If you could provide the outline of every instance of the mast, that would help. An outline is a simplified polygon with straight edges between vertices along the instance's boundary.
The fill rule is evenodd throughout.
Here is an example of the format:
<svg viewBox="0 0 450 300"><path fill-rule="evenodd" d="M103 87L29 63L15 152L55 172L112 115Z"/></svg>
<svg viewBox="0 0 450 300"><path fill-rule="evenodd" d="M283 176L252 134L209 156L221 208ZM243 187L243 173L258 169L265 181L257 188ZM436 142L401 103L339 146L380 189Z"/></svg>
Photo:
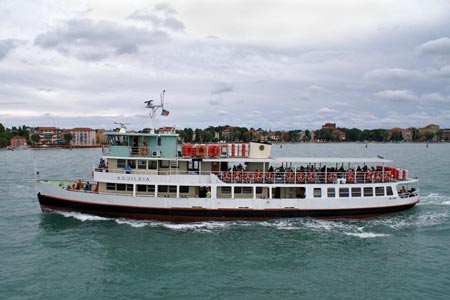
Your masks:
<svg viewBox="0 0 450 300"><path fill-rule="evenodd" d="M151 127L150 129L150 133L155 133L155 129L157 125L157 111L161 109L163 113L164 111L164 95L165 91L164 89L162 93L160 96L160 104L158 105L153 104L153 101L155 100L150 100L143 102L146 103L146 108L149 108L150 110L149 116L152 121Z"/></svg>

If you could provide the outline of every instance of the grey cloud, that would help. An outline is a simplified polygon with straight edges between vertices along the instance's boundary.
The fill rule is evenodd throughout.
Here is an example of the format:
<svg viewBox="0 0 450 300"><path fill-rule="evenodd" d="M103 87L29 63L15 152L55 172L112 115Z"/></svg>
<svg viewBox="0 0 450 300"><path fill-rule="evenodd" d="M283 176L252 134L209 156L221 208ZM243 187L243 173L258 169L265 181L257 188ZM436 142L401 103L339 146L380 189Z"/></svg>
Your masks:
<svg viewBox="0 0 450 300"><path fill-rule="evenodd" d="M95 21L85 18L81 19L72 19L62 26L51 31L38 35L35 40L35 44L45 49L53 49L66 56L74 56L82 60L94 61L103 59L115 55L132 54L138 52L140 46L153 45L166 41L168 38L167 34L159 30L150 30L129 26L125 26L109 21Z"/></svg>
<svg viewBox="0 0 450 300"><path fill-rule="evenodd" d="M140 21L149 22L154 26L152 27L163 30L181 31L185 29L183 22L182 22L174 16L176 12L169 4L163 3L155 5L153 10L144 9L136 11L126 18L128 19Z"/></svg>
<svg viewBox="0 0 450 300"><path fill-rule="evenodd" d="M406 90L386 90L375 93L375 97L385 100L396 102L413 102L418 100L419 99L417 95L415 95L412 91Z"/></svg>
<svg viewBox="0 0 450 300"><path fill-rule="evenodd" d="M216 94L214 95L221 94L229 92L232 92L234 90L232 86L230 84L222 83L218 83L215 88L211 91L211 94Z"/></svg>
<svg viewBox="0 0 450 300"><path fill-rule="evenodd" d="M4 40L0 40L0 60L1 60L12 50L18 46L18 41L14 39L2 39Z"/></svg>
<svg viewBox="0 0 450 300"><path fill-rule="evenodd" d="M421 72L415 70L411 70L396 68L386 68L382 69L378 69L367 72L362 79L368 80L381 81L390 81L388 82L396 81L394 82L403 81L416 80L422 78L423 76Z"/></svg>
<svg viewBox="0 0 450 300"><path fill-rule="evenodd" d="M450 103L450 96L444 96L437 92L418 95L413 92L409 90L385 90L373 94L378 98L384 100L395 102L414 102L426 104L438 104L436 105Z"/></svg>
<svg viewBox="0 0 450 300"><path fill-rule="evenodd" d="M418 49L421 54L429 55L433 55L446 56L450 55L450 38L446 37L442 37L442 38L431 40L420 45Z"/></svg>

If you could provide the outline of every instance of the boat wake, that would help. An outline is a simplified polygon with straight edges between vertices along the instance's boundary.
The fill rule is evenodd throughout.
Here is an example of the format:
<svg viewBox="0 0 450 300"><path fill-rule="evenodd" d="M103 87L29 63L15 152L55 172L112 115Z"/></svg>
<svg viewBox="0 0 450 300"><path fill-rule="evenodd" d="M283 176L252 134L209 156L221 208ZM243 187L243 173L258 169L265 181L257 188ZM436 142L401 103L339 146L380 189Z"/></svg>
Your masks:
<svg viewBox="0 0 450 300"><path fill-rule="evenodd" d="M450 205L450 197L434 193L422 197L420 205L413 211L367 219L352 220L348 219L332 220L326 220L307 218L274 220L274 221L249 222L247 221L216 221L193 223L169 223L147 220L136 220L121 218L107 218L76 212L56 212L64 217L73 218L83 222L90 221L112 221L120 225L125 225L137 228L151 227L156 228L163 228L169 230L187 232L209 233L220 232L226 230L232 230L248 226L257 226L275 229L285 231L296 230L327 234L339 234L351 237L362 238L383 238L403 234L404 231L413 230L419 228L425 228L438 225L449 221L450 217L450 208L445 208Z"/></svg>
<svg viewBox="0 0 450 300"><path fill-rule="evenodd" d="M419 202L418 206L429 205L429 204L440 205L445 205L450 206L450 196L442 195L441 195L437 193L432 193L421 197L421 201Z"/></svg>

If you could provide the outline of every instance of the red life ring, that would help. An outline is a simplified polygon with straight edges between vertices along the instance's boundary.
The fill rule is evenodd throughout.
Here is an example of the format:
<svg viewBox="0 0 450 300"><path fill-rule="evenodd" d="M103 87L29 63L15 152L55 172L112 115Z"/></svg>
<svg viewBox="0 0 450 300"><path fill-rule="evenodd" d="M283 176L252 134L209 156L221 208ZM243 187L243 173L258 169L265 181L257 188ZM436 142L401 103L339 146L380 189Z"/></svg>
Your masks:
<svg viewBox="0 0 450 300"><path fill-rule="evenodd" d="M217 145L209 145L208 148L208 155L211 157L215 157L220 155L220 151L221 151L220 147Z"/></svg>
<svg viewBox="0 0 450 300"><path fill-rule="evenodd" d="M253 172L245 172L244 175L244 180L247 182L251 182L253 178Z"/></svg>
<svg viewBox="0 0 450 300"><path fill-rule="evenodd" d="M144 156L148 156L149 153L148 148L144 147L140 148L139 147L139 151L140 155Z"/></svg>
<svg viewBox="0 0 450 300"><path fill-rule="evenodd" d="M367 172L365 177L366 179L366 181L371 182L373 181L373 173L369 171L370 172Z"/></svg>
<svg viewBox="0 0 450 300"><path fill-rule="evenodd" d="M230 172L225 172L223 175L222 180L226 182L230 182L231 178L231 176Z"/></svg>
<svg viewBox="0 0 450 300"><path fill-rule="evenodd" d="M337 177L336 173L328 173L327 177L327 181L331 183L333 183L336 179Z"/></svg>
<svg viewBox="0 0 450 300"><path fill-rule="evenodd" d="M262 182L263 178L263 174L260 172L256 172L254 178L255 178L255 182L260 182L258 183Z"/></svg>
<svg viewBox="0 0 450 300"><path fill-rule="evenodd" d="M273 182L274 180L275 175L274 174L273 172L268 172L266 175L266 181L269 182Z"/></svg>
<svg viewBox="0 0 450 300"><path fill-rule="evenodd" d="M346 176L346 180L349 182L354 182L354 172L347 172Z"/></svg>
<svg viewBox="0 0 450 300"><path fill-rule="evenodd" d="M307 176L308 182L312 183L314 182L316 178L316 174L314 172L310 172L309 174L308 172L308 178Z"/></svg>
<svg viewBox="0 0 450 300"><path fill-rule="evenodd" d="M286 181L290 183L294 181L295 177L294 173L292 172L288 172L285 176Z"/></svg>
<svg viewBox="0 0 450 300"><path fill-rule="evenodd" d="M185 156L192 156L193 152L193 148L192 144L184 144L182 147L182 155Z"/></svg>
<svg viewBox="0 0 450 300"><path fill-rule="evenodd" d="M296 178L298 183L304 183L305 181L305 174L302 172L298 173L297 172Z"/></svg>
<svg viewBox="0 0 450 300"><path fill-rule="evenodd" d="M240 182L242 179L242 173L240 172L235 172L233 176L235 182Z"/></svg>

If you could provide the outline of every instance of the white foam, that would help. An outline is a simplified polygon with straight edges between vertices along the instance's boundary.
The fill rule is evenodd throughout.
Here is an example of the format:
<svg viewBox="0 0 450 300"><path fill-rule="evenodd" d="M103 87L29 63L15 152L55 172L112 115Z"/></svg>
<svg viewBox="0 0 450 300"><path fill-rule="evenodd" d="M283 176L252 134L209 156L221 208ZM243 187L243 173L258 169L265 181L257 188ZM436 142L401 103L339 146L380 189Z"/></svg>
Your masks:
<svg viewBox="0 0 450 300"><path fill-rule="evenodd" d="M58 211L57 213L64 216L65 217L69 217L74 218L81 221L101 221L112 220L110 219L98 216L91 215L77 212L72 212Z"/></svg>
<svg viewBox="0 0 450 300"><path fill-rule="evenodd" d="M202 222L198 223L160 223L161 226L168 229L173 230L189 231L206 232L210 232L216 230L222 230L228 228L234 224L237 224L234 222Z"/></svg>
<svg viewBox="0 0 450 300"><path fill-rule="evenodd" d="M140 228L148 226L159 226L158 222L150 221L137 220L118 218L120 219L115 219L115 222L118 224L125 224L135 228Z"/></svg>
<svg viewBox="0 0 450 300"><path fill-rule="evenodd" d="M372 238L383 237L392 236L389 234L382 234L380 233L364 232L355 233L351 232L344 232L345 235L357 237L362 238Z"/></svg>
<svg viewBox="0 0 450 300"><path fill-rule="evenodd" d="M432 204L441 205L450 205L450 197L445 195L441 195L438 193L430 193L432 194L424 195L421 198L421 200L418 205L422 205L420 206Z"/></svg>

